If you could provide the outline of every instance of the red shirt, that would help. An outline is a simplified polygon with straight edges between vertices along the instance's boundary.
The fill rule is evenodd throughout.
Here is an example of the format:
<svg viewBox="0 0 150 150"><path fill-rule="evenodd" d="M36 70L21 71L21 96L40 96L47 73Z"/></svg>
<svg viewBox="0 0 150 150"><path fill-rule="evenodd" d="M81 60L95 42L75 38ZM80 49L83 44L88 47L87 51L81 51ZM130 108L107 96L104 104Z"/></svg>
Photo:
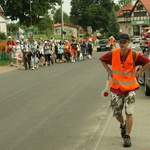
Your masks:
<svg viewBox="0 0 150 150"><path fill-rule="evenodd" d="M135 67L136 66L140 65L143 66L147 63L150 62L150 60L146 57L144 56L140 53L136 59L135 63ZM99 60L104 62L109 65L112 65L112 51L109 51L109 52L100 57ZM110 91L114 93L122 95L127 93L130 91L123 93L120 89L116 89L110 88ZM124 56L120 56L121 61L124 62L126 59L130 51L130 49L129 49L127 54Z"/></svg>
<svg viewBox="0 0 150 150"><path fill-rule="evenodd" d="M7 50L8 52L12 51L12 47L16 44L12 41L7 41L6 46L7 46Z"/></svg>

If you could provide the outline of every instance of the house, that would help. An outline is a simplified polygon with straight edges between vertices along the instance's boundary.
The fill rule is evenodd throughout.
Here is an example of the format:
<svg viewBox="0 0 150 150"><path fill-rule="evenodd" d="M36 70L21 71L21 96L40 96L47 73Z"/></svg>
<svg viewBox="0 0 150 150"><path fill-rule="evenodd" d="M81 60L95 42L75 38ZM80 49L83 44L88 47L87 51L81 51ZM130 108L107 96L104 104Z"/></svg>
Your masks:
<svg viewBox="0 0 150 150"><path fill-rule="evenodd" d="M126 33L130 35L130 36L134 35L131 33L133 33L132 28L131 21L129 16L133 7L133 6L134 5L130 4L126 6L121 8L121 9L117 11L117 17L119 22L120 28L120 32Z"/></svg>
<svg viewBox="0 0 150 150"><path fill-rule="evenodd" d="M7 19L3 14L3 9L0 5L0 32L2 32L6 34L7 36Z"/></svg>
<svg viewBox="0 0 150 150"><path fill-rule="evenodd" d="M137 35L141 35L145 27L150 27L150 0L132 0L132 4L130 4L124 7L117 11L117 16L120 26L120 31L129 34L130 36Z"/></svg>
<svg viewBox="0 0 150 150"><path fill-rule="evenodd" d="M64 31L65 31L67 36L75 35L77 38L78 34L79 31L80 27L81 26L71 24L64 23L64 27L63 25ZM57 35L61 35L61 31L62 25L59 23L55 24L54 25L54 34Z"/></svg>

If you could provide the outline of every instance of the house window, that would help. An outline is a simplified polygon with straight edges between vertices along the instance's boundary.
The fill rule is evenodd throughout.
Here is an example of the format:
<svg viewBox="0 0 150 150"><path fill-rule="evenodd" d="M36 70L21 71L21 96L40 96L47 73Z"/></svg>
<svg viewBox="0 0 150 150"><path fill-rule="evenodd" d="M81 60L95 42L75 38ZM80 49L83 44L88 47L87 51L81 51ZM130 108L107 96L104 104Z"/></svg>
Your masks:
<svg viewBox="0 0 150 150"><path fill-rule="evenodd" d="M143 5L141 3L137 3L136 7L138 11L139 10L143 10Z"/></svg>
<svg viewBox="0 0 150 150"><path fill-rule="evenodd" d="M137 17L146 16L146 12L145 11L143 12L134 12L134 17Z"/></svg>
<svg viewBox="0 0 150 150"><path fill-rule="evenodd" d="M61 34L60 29L55 29L55 33L57 34L60 34L60 32Z"/></svg>

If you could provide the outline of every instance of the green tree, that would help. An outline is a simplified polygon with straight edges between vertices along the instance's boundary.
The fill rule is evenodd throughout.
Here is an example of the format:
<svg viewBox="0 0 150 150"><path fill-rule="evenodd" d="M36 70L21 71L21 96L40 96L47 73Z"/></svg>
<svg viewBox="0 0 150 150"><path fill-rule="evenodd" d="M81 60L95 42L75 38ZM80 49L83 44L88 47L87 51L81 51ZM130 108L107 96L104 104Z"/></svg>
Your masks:
<svg viewBox="0 0 150 150"><path fill-rule="evenodd" d="M120 25L119 27L119 22L117 21L116 12L114 8L113 8L110 14L109 19L109 20L107 28L108 32L107 33L107 37L114 36L116 39L118 37L119 33Z"/></svg>
<svg viewBox="0 0 150 150"><path fill-rule="evenodd" d="M93 4L93 0L87 0L89 1L85 0L81 0L83 1L77 0L72 0L71 3L70 21L74 24L77 24L83 27L83 28L87 28L85 27L89 25L86 25L86 23L88 20L88 16L86 16L86 12L88 7L92 4Z"/></svg>
<svg viewBox="0 0 150 150"><path fill-rule="evenodd" d="M7 28L8 32L18 32L19 26L19 24L17 23L9 23L11 24L7 24Z"/></svg>
<svg viewBox="0 0 150 150"><path fill-rule="evenodd" d="M81 0L83 1L77 0L72 0L71 3L71 13L70 20L75 24L77 24L81 26L86 30L87 28L87 26L91 26L93 30L98 30L103 29L103 33L104 31L105 33L108 31L107 27L109 20L110 13L114 4L115 3L111 1L113 0L94 0L96 1L90 0Z"/></svg>
<svg viewBox="0 0 150 150"><path fill-rule="evenodd" d="M52 33L53 29L53 22L50 16L47 14L47 16L46 14L42 20L40 20L40 21L37 25L39 32L40 33Z"/></svg>
<svg viewBox="0 0 150 150"><path fill-rule="evenodd" d="M131 4L132 0L119 0L118 3L120 7L123 7L129 4Z"/></svg>
<svg viewBox="0 0 150 150"><path fill-rule="evenodd" d="M58 8L54 14L54 18L53 16L54 22L55 23L61 23L61 8L59 8L59 10ZM67 13L63 12L63 19L64 23L70 23L70 19Z"/></svg>
<svg viewBox="0 0 150 150"><path fill-rule="evenodd" d="M43 0L45 1L37 0L12 0L0 0L0 4L1 4L4 10L4 15L9 16L11 20L18 20L19 18L20 25L25 24L30 27L31 23L34 25L38 23L41 19L41 16L44 16L48 11L48 10L52 8L55 4L60 3L60 0ZM32 15L32 20L30 19L31 17Z"/></svg>

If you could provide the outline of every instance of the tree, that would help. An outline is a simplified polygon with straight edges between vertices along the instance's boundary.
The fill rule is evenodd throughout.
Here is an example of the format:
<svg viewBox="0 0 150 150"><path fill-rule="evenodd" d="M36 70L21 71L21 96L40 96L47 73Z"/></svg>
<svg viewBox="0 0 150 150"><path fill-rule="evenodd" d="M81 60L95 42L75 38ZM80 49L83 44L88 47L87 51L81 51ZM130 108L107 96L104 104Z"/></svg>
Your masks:
<svg viewBox="0 0 150 150"><path fill-rule="evenodd" d="M52 34L53 26L53 22L51 18L47 13L41 21L40 19L40 21L37 25L38 29L40 32L41 33L45 33L48 34L46 33L50 34L50 31Z"/></svg>
<svg viewBox="0 0 150 150"><path fill-rule="evenodd" d="M17 23L9 23L11 24L7 24L7 28L8 32L18 32L19 24Z"/></svg>
<svg viewBox="0 0 150 150"><path fill-rule="evenodd" d="M54 18L54 23L61 23L61 8L57 9L55 13L54 14L53 20ZM66 14L68 13L63 12L63 19L64 23L70 23L70 20L68 15Z"/></svg>
<svg viewBox="0 0 150 150"><path fill-rule="evenodd" d="M108 29L107 36L107 37L114 36L116 39L118 37L119 33L120 25L119 27L119 22L117 20L115 9L113 8L110 14L109 19L109 20L107 28L108 28L107 31Z"/></svg>
<svg viewBox="0 0 150 150"><path fill-rule="evenodd" d="M37 0L26 0L28 1L22 0L0 0L0 4L1 4L4 10L4 15L9 16L11 20L15 20L19 19L20 25L25 24L28 26L32 25L31 24L35 25L36 24L41 20L41 16L44 16L48 11L48 10L52 8L52 6L56 4L56 3L60 3L60 0L43 0L45 1ZM32 21L31 19L32 16Z"/></svg>
<svg viewBox="0 0 150 150"><path fill-rule="evenodd" d="M83 1L77 0L72 0L71 3L72 8L71 6L71 13L70 11L71 17L70 15L70 20L73 24L77 24L83 26L81 27L86 28L86 26L89 26L85 24L87 23L86 22L88 21L88 16L86 16L86 13L85 13L88 7L92 4L93 4L93 0L87 0L89 1L85 0L81 0Z"/></svg>
<svg viewBox="0 0 150 150"><path fill-rule="evenodd" d="M103 29L103 32L108 32L108 28L107 27L109 20L110 15L109 14L111 13L112 7L113 6L115 5L113 1L112 3L112 0L94 0L96 1L90 0L81 0L83 1L77 0L72 0L71 3L71 13L70 19L72 23L82 26L86 31L87 27L87 26L91 26L93 30L98 30Z"/></svg>
<svg viewBox="0 0 150 150"><path fill-rule="evenodd" d="M129 4L131 4L132 0L119 0L118 3L120 7L123 7Z"/></svg>

